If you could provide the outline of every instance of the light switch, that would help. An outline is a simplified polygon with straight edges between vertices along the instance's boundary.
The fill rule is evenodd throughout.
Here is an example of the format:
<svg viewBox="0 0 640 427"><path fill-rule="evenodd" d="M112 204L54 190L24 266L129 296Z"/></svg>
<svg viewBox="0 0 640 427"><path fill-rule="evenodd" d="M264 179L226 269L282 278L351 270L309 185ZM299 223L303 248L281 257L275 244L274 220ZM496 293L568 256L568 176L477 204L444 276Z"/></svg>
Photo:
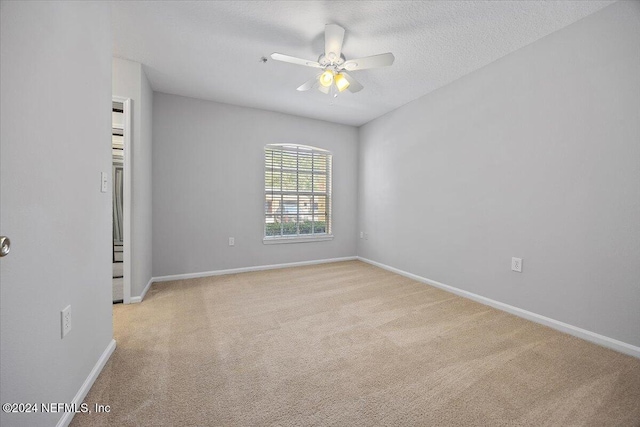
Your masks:
<svg viewBox="0 0 640 427"><path fill-rule="evenodd" d="M101 191L102 193L106 193L108 190L108 174L105 172L101 172Z"/></svg>

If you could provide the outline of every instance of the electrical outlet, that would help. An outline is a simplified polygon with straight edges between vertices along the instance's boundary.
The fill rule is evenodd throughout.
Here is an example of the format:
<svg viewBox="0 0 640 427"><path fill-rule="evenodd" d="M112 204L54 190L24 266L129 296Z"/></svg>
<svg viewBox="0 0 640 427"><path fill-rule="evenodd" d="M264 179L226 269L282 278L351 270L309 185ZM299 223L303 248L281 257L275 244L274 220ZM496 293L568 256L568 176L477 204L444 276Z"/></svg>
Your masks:
<svg viewBox="0 0 640 427"><path fill-rule="evenodd" d="M229 237L229 246L233 246L235 245L235 241L234 237Z"/></svg>
<svg viewBox="0 0 640 427"><path fill-rule="evenodd" d="M368 240L369 238L369 233L367 232L364 233L365 240Z"/></svg>
<svg viewBox="0 0 640 427"><path fill-rule="evenodd" d="M70 331L72 327L71 308L69 304L68 306L64 308L61 312L61 338L64 338Z"/></svg>
<svg viewBox="0 0 640 427"><path fill-rule="evenodd" d="M364 235L363 231L360 231L360 235L359 236L361 240L364 236Z"/></svg>
<svg viewBox="0 0 640 427"><path fill-rule="evenodd" d="M520 258L512 257L511 266L512 271L518 272L522 272L522 259Z"/></svg>

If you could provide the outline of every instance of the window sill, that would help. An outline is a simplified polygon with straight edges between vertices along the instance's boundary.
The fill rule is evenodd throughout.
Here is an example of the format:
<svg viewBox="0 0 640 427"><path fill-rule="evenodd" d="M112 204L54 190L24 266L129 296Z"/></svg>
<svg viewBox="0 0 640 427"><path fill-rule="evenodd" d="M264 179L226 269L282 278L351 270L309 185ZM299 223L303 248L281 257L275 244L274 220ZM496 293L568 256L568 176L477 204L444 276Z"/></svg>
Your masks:
<svg viewBox="0 0 640 427"><path fill-rule="evenodd" d="M298 236L290 237L267 237L263 238L263 244L277 244L300 243L304 243L333 240L334 235L323 235L321 236L316 236L302 237Z"/></svg>

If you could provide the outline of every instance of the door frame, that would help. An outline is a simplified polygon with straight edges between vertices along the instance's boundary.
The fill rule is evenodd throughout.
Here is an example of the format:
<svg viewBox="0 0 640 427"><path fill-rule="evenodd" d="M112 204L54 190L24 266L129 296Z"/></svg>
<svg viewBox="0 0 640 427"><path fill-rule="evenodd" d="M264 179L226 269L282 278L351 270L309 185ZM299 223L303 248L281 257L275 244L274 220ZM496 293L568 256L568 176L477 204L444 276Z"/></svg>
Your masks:
<svg viewBox="0 0 640 427"><path fill-rule="evenodd" d="M131 304L131 263L132 259L131 254L131 204L132 200L131 157L132 153L131 140L131 99L117 96L112 96L112 101L122 103L123 107L123 155L124 159L123 166L123 261L123 304Z"/></svg>

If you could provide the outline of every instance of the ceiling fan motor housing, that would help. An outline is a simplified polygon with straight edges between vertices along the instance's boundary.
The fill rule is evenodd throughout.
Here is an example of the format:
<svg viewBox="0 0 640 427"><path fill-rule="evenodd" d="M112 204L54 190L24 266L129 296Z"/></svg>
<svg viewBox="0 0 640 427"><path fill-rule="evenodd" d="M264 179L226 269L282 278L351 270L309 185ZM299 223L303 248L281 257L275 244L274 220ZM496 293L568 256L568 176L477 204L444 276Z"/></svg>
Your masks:
<svg viewBox="0 0 640 427"><path fill-rule="evenodd" d="M346 60L345 56L342 53L338 58L335 53L331 52L330 51L329 55L321 54L318 59L319 64L325 67L333 65L337 66L341 66Z"/></svg>

